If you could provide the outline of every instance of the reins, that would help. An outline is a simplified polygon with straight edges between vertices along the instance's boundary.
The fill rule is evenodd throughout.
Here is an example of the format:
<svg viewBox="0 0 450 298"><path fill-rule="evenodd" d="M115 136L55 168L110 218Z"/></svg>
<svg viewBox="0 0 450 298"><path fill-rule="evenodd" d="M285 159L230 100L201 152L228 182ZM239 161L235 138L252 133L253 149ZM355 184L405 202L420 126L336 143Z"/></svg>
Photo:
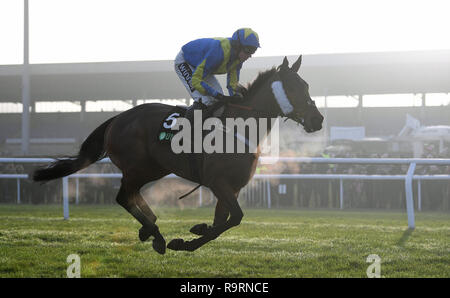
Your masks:
<svg viewBox="0 0 450 298"><path fill-rule="evenodd" d="M236 104L230 103L225 103L225 105L239 109L244 110L256 112L266 114L270 114L269 112L261 110L256 109L253 107ZM284 121L286 121L289 119L291 119L297 122L297 121L303 124L304 120L303 118L295 119L294 118L289 116L290 115L276 115L277 117L280 116L285 118Z"/></svg>
<svg viewBox="0 0 450 298"><path fill-rule="evenodd" d="M230 106L240 109L248 110L251 111L255 109L252 107L240 105L231 103L227 103L228 106Z"/></svg>
<svg viewBox="0 0 450 298"><path fill-rule="evenodd" d="M261 110L254 108L254 107L237 104L231 103L225 103L226 106L233 107L239 109L248 111L258 113L260 113L264 115L272 116L273 114L267 111ZM276 115L277 117L280 115Z"/></svg>

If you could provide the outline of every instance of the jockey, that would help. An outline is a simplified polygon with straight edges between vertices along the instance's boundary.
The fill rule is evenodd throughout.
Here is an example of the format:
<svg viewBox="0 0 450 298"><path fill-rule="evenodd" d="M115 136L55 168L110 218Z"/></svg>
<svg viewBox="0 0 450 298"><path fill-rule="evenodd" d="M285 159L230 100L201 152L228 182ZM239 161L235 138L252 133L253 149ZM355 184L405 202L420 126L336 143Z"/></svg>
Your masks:
<svg viewBox="0 0 450 298"><path fill-rule="evenodd" d="M194 100L194 104L188 108L185 117L192 122L195 109L204 109L220 101L236 101L242 99L245 88L239 85L239 74L243 63L254 54L260 45L258 36L256 32L249 28L241 28L234 32L231 38L203 38L192 41L184 45L176 57L175 62L175 70L183 84ZM229 96L225 96L219 83L215 76L217 74L227 74L227 87Z"/></svg>

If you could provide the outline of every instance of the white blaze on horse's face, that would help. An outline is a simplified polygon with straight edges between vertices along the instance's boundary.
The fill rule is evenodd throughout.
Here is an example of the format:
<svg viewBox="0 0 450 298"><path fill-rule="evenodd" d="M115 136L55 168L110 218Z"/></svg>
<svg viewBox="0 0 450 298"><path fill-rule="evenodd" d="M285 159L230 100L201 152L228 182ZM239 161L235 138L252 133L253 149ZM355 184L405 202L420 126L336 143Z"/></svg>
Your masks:
<svg viewBox="0 0 450 298"><path fill-rule="evenodd" d="M285 89L284 91L283 85L281 81L273 81L271 85L272 91L277 102L280 107L280 108L284 115L291 113L294 109L286 94Z"/></svg>

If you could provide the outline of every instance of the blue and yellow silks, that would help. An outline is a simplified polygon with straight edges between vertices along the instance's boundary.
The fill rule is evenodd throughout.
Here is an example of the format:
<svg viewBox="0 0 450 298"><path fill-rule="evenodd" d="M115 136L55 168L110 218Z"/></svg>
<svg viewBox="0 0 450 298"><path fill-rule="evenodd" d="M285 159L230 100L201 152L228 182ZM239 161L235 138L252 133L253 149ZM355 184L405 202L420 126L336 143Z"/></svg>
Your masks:
<svg viewBox="0 0 450 298"><path fill-rule="evenodd" d="M204 95L209 95L215 97L218 95L218 91L209 86L204 80L207 76L217 74L227 74L227 88L230 95L234 95L238 86L240 71L242 65L236 53L232 50L230 39L228 38L202 38L190 42L183 46L182 49L184 55L184 59L195 68L192 77L192 84L194 88Z"/></svg>

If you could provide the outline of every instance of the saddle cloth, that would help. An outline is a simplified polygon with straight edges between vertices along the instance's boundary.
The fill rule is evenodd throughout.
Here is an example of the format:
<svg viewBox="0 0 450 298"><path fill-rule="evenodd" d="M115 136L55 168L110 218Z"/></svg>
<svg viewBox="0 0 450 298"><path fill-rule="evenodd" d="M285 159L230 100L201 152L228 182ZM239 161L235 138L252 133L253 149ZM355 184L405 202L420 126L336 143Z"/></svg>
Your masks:
<svg viewBox="0 0 450 298"><path fill-rule="evenodd" d="M158 142L169 143L169 145L172 139L172 138L177 131L175 131L171 129L175 124L178 118L183 117L184 117L185 114L187 110L187 106L174 106L168 113L164 119L164 121L162 122L160 130L158 134Z"/></svg>
<svg viewBox="0 0 450 298"><path fill-rule="evenodd" d="M171 129L175 124L178 118L184 117L187 110L187 106L176 106L171 109L162 122L160 130L158 134L158 141L170 145L173 136L178 132ZM201 177L200 170L202 161L201 154L189 154L188 157L192 176L194 181L201 183Z"/></svg>
<svg viewBox="0 0 450 298"><path fill-rule="evenodd" d="M160 130L158 134L158 142L164 143L170 145L173 137L178 131L170 129L175 125L178 118L184 117L187 110L187 106L174 106L167 114L161 124ZM203 160L203 153L189 153L188 156L192 174L194 181L201 183L201 174L199 170L201 168ZM241 135L234 132L234 137L239 141L244 143L247 148L256 148L255 145L250 143L248 139ZM222 114L224 109L221 104L217 109L213 109L213 112L211 116L215 116L216 117ZM208 131L203 131L203 135L204 137Z"/></svg>
<svg viewBox="0 0 450 298"><path fill-rule="evenodd" d="M184 117L188 107L186 106L182 106L178 105L173 107L167 114L162 123L160 130L158 134L158 141L167 143L171 143L172 138L176 132L171 129L175 124L178 118ZM219 104L211 109L211 114L207 113L203 115L207 117L209 116L218 117L223 113L224 108L222 104Z"/></svg>

